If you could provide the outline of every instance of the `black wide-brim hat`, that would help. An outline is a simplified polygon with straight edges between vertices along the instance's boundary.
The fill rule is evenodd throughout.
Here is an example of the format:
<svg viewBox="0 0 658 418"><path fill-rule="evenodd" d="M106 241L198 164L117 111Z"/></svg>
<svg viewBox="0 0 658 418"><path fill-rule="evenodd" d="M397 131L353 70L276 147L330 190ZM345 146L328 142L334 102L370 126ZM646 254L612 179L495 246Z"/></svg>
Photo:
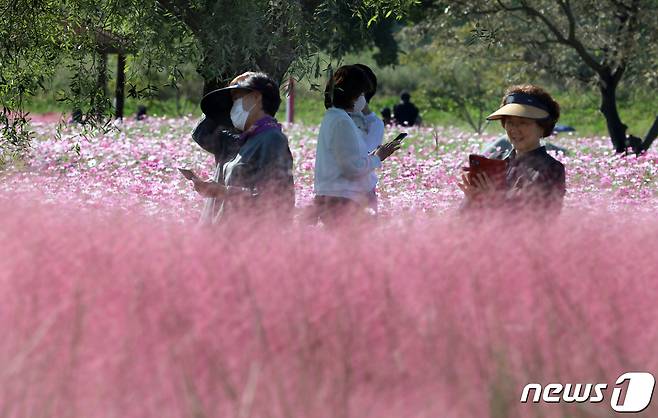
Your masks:
<svg viewBox="0 0 658 418"><path fill-rule="evenodd" d="M231 85L227 87L215 90L210 92L203 97L201 101L201 109L206 116L221 125L228 126L233 126L230 117L230 113L233 103L231 92L235 90L241 90L249 92L253 91L257 91L261 93L264 101L268 104L264 110L274 116L278 110L281 102L279 87L277 83L265 73L253 72L246 72L235 78Z"/></svg>
<svg viewBox="0 0 658 418"><path fill-rule="evenodd" d="M209 118L221 125L228 126L233 126L230 117L230 113L233 103L231 92L235 90L254 91L255 89L249 85L248 80L245 80L245 82L239 83L223 88L212 91L208 93L202 98L200 106L204 114Z"/></svg>

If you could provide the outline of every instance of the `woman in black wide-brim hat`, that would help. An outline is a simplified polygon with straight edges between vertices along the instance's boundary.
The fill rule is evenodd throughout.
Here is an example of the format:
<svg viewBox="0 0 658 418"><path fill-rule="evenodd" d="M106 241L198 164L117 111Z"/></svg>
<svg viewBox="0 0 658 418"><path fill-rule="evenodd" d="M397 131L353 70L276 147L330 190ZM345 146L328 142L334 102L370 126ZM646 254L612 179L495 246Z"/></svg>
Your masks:
<svg viewBox="0 0 658 418"><path fill-rule="evenodd" d="M202 223L214 224L224 219L238 217L254 222L270 221L278 223L290 221L294 205L293 162L287 139L274 117L281 103L278 84L264 73L248 72L235 78L228 87L212 91L202 98L201 107L212 128L206 128L206 135L197 135L197 142L205 149L215 154L217 165L213 179L209 181L194 180L194 189L208 200L202 216Z"/></svg>
<svg viewBox="0 0 658 418"><path fill-rule="evenodd" d="M552 134L560 115L560 105L543 89L534 85L521 85L511 87L506 91L499 109L487 117L488 120L500 120L513 147L511 151L503 157L507 163L503 187L497 187L485 172L474 176L463 175L463 182L459 184L466 198L463 208L482 207L505 207L515 209L531 209L533 214L538 210L550 212L557 215L560 211L565 193L565 168L560 162L547 153L546 148L541 145L541 139Z"/></svg>

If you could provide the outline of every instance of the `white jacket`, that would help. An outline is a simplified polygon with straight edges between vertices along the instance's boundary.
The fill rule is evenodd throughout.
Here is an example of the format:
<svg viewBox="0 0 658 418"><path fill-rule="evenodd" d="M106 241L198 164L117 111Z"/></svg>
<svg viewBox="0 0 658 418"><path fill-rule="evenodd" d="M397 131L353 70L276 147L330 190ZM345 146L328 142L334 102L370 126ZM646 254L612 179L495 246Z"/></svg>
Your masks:
<svg viewBox="0 0 658 418"><path fill-rule="evenodd" d="M381 167L381 161L377 156L369 155L366 144L362 135L346 111L333 107L327 110L321 123L316 154L314 187L316 195L343 197L362 203L366 202L368 193L372 190L371 175L375 169Z"/></svg>

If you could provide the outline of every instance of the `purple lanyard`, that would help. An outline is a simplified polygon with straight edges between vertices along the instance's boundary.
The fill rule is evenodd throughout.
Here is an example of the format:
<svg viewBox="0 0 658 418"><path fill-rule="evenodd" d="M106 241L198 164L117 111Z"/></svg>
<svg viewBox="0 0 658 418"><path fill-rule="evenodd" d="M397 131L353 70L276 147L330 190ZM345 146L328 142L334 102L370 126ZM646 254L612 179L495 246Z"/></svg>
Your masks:
<svg viewBox="0 0 658 418"><path fill-rule="evenodd" d="M267 115L255 122L250 129L244 132L240 136L240 141L243 145L250 137L252 137L269 130L274 129L281 131L281 125L271 116Z"/></svg>

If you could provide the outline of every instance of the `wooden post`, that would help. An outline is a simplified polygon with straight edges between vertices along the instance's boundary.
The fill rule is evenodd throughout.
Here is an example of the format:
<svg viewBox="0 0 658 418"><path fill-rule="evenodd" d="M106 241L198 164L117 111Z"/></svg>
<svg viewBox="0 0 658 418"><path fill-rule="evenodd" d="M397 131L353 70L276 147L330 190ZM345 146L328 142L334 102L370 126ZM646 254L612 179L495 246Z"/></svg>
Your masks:
<svg viewBox="0 0 658 418"><path fill-rule="evenodd" d="M108 54L105 52L101 52L99 55L99 63L97 81L97 87L102 96L105 97L107 96L107 68Z"/></svg>
<svg viewBox="0 0 658 418"><path fill-rule="evenodd" d="M105 100L107 97L107 53L101 50L98 54L98 70L96 82L96 94L91 99L91 103L94 114L98 117L101 117L105 110Z"/></svg>
<svg viewBox="0 0 658 418"><path fill-rule="evenodd" d="M117 70L116 87L115 94L116 104L115 115L116 119L123 119L124 115L124 106L125 98L124 94L125 88L125 69L126 59L125 55L119 53L117 59Z"/></svg>
<svg viewBox="0 0 658 418"><path fill-rule="evenodd" d="M290 124L294 123L294 116L295 94L295 83L294 78L290 77L288 81L287 91L286 112L286 122Z"/></svg>

